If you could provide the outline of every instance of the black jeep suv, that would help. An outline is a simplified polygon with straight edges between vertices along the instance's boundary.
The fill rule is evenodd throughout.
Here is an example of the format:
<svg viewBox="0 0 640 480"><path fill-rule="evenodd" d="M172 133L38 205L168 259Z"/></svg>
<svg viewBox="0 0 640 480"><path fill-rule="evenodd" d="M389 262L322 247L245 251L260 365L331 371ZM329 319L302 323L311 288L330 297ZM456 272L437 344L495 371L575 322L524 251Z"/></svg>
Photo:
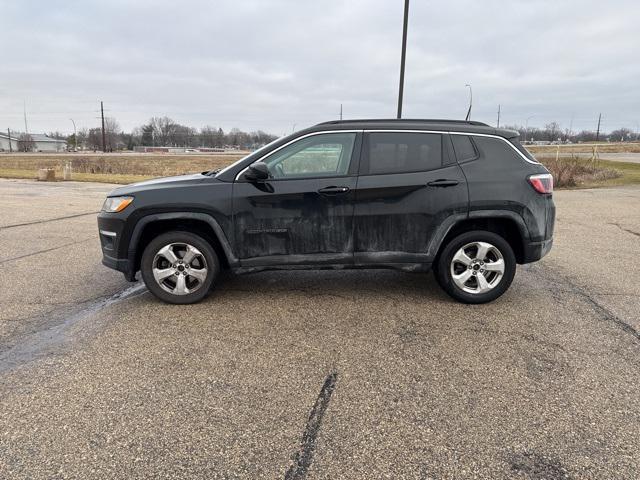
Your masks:
<svg viewBox="0 0 640 480"><path fill-rule="evenodd" d="M551 249L555 213L552 176L518 141L516 132L492 128L476 121L404 120L329 121L277 140L222 170L148 181L119 188L110 193L98 218L104 265L122 271L131 282L139 269L149 290L163 301L182 304L199 301L210 291L223 268L247 273L266 269L371 268L395 268L408 271L434 270L438 282L450 296L465 303L483 303L496 299L509 288L517 265L539 260Z"/></svg>

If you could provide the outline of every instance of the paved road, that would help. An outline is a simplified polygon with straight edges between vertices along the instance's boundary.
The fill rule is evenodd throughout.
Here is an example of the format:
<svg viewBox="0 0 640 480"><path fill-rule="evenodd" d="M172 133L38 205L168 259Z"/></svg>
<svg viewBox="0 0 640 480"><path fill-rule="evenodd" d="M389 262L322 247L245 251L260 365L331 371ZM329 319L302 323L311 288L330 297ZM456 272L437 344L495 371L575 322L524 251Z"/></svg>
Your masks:
<svg viewBox="0 0 640 480"><path fill-rule="evenodd" d="M200 305L181 307L161 304L142 288L101 266L94 216L110 186L72 183L42 184L25 181L0 181L0 266L3 272L0 296L0 478L306 478L312 479L363 478L515 478L532 479L635 478L640 470L640 283L636 279L640 263L640 188L627 188L557 192L558 216L556 247L541 263L519 268L512 290L492 305L466 306L451 302L437 287L430 275L380 271L314 272L268 272L246 276L228 276L213 295Z"/></svg>
<svg viewBox="0 0 640 480"><path fill-rule="evenodd" d="M612 153L602 152L598 154L601 160L605 160L635 163L640 163L640 153ZM584 158L591 158L593 153L579 152L564 152L561 148L560 152L560 156L574 156ZM537 158L555 158L556 154L555 149L554 151L534 153Z"/></svg>

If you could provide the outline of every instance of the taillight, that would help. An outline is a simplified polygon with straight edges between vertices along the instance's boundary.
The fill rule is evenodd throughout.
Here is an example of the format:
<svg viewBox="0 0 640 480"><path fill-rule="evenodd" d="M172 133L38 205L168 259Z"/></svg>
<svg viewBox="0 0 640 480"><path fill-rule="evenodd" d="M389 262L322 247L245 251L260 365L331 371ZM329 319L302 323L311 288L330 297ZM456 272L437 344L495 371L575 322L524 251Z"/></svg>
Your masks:
<svg viewBox="0 0 640 480"><path fill-rule="evenodd" d="M533 175L528 177L528 181L537 192L541 194L551 194L553 191L553 176L548 173L546 174L539 174Z"/></svg>

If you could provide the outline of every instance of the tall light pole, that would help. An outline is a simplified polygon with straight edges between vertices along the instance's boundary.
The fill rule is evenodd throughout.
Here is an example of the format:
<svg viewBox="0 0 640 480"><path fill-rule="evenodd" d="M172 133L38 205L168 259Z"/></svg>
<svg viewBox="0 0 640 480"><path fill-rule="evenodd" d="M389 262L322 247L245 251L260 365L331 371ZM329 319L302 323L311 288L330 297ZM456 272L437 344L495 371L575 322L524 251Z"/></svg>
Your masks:
<svg viewBox="0 0 640 480"><path fill-rule="evenodd" d="M26 107L26 100L23 99L23 108L24 118L25 132L27 135L29 134L27 122Z"/></svg>
<svg viewBox="0 0 640 480"><path fill-rule="evenodd" d="M472 90L472 86L469 84L465 84L465 86L469 88L470 97L469 102L469 106L467 114L465 120L468 121L470 120L470 113L471 115L473 97Z"/></svg>
<svg viewBox="0 0 640 480"><path fill-rule="evenodd" d="M530 115L530 116L526 118L525 127L525 136L524 141L526 144L527 138L528 128L528 124L529 120L535 116L535 113L534 115Z"/></svg>
<svg viewBox="0 0 640 480"><path fill-rule="evenodd" d="M71 118L70 117L70 121L73 123L74 131L74 140L75 146L74 151L78 152L77 151L77 134L75 121Z"/></svg>
<svg viewBox="0 0 640 480"><path fill-rule="evenodd" d="M574 119L575 114L572 111L569 127L569 138L572 137L572 131Z"/></svg>
<svg viewBox="0 0 640 480"><path fill-rule="evenodd" d="M405 0L404 9L403 33L402 42L401 61L400 72L399 89L398 100L397 117L399 120L402 116L403 96L406 53L407 34L408 22L409 4L409 0Z"/></svg>
<svg viewBox="0 0 640 480"><path fill-rule="evenodd" d="M102 141L103 153L106 153L106 144L105 127L104 112L103 103L101 100L100 104L101 112L101 119L102 137Z"/></svg>

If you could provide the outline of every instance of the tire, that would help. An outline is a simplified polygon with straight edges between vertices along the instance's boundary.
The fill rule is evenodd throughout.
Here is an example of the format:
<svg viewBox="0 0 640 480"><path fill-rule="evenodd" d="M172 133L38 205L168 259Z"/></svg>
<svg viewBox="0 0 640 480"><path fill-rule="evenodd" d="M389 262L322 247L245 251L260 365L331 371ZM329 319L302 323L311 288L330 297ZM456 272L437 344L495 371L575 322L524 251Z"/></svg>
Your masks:
<svg viewBox="0 0 640 480"><path fill-rule="evenodd" d="M198 302L207 296L220 273L220 261L210 243L198 235L183 231L172 231L160 235L152 240L144 250L141 261L141 272L143 280L150 292L162 301L173 304L190 304Z"/></svg>
<svg viewBox="0 0 640 480"><path fill-rule="evenodd" d="M480 304L490 302L501 296L510 286L514 278L516 267L516 260L513 250L507 241L499 235L486 231L470 231L459 235L451 240L443 249L436 264L435 275L439 284L447 294L457 301L469 304Z"/></svg>

